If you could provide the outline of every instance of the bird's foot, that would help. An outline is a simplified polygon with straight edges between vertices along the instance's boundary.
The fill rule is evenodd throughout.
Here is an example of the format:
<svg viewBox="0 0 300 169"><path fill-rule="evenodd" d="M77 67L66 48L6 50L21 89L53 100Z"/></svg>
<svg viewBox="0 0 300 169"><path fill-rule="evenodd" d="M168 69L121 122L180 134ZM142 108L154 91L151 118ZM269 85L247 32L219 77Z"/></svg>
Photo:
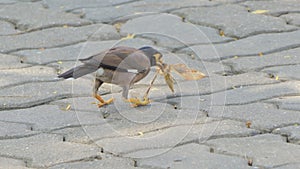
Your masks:
<svg viewBox="0 0 300 169"><path fill-rule="evenodd" d="M114 100L114 98L110 98L109 100L101 102L101 101L97 104L99 108L105 105L111 104Z"/></svg>
<svg viewBox="0 0 300 169"><path fill-rule="evenodd" d="M146 97L142 100L141 100L137 98L130 98L125 101L130 102L132 107L144 106L149 104L151 101L152 100L148 100L150 99Z"/></svg>

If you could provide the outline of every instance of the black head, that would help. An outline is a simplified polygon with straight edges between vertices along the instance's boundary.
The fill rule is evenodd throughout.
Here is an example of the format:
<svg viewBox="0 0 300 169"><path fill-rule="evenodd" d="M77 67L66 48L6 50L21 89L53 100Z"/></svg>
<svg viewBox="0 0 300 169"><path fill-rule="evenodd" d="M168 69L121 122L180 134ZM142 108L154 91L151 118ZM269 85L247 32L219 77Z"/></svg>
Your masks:
<svg viewBox="0 0 300 169"><path fill-rule="evenodd" d="M160 52L153 48L148 46L143 47L138 49L144 52L143 53L147 56L148 56L149 59L151 63L151 66L153 66L157 65L157 62L161 62L162 54Z"/></svg>

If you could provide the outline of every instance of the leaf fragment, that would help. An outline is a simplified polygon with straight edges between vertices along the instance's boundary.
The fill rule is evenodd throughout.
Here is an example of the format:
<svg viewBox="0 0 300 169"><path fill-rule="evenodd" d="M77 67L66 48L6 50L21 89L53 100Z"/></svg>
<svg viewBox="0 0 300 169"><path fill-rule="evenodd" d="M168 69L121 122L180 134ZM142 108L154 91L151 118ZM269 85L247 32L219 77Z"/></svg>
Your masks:
<svg viewBox="0 0 300 169"><path fill-rule="evenodd" d="M71 106L72 105L68 104L65 109L66 111L70 110Z"/></svg>
<svg viewBox="0 0 300 169"><path fill-rule="evenodd" d="M125 37L121 38L121 40L133 39L135 36L135 34L129 34Z"/></svg>
<svg viewBox="0 0 300 169"><path fill-rule="evenodd" d="M205 77L206 75L203 73L194 69L191 69L186 66L187 65L181 64L173 64L175 65L171 65L172 70L173 70L180 75L186 80L199 80Z"/></svg>
<svg viewBox="0 0 300 169"><path fill-rule="evenodd" d="M246 123L246 127L249 128L250 128L252 123L250 122L252 121L247 121Z"/></svg>
<svg viewBox="0 0 300 169"><path fill-rule="evenodd" d="M174 80L170 73L168 72L169 73L165 73L164 76L166 82L171 91L174 93Z"/></svg>
<svg viewBox="0 0 300 169"><path fill-rule="evenodd" d="M254 10L256 11L252 11L251 13L256 14L263 14L269 12L269 10Z"/></svg>

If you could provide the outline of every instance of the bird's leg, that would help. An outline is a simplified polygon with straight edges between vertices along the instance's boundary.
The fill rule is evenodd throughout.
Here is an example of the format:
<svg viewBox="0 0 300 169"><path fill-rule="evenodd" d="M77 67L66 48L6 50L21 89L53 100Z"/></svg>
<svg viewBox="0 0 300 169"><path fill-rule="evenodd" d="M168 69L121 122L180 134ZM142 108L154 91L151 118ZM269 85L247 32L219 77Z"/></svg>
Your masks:
<svg viewBox="0 0 300 169"><path fill-rule="evenodd" d="M93 90L93 97L95 98L99 101L98 106L99 107L103 107L101 106L107 105L113 102L114 99L112 98L106 101L97 93L99 88L103 83L101 80L97 79L95 79L95 82Z"/></svg>
<svg viewBox="0 0 300 169"><path fill-rule="evenodd" d="M154 83L154 82L156 79L159 73L159 68L156 72L156 75L155 73L154 77L151 82L148 88L145 93L143 98L144 98L145 101L147 97L148 100L148 95L150 91L150 90L152 87Z"/></svg>
<svg viewBox="0 0 300 169"><path fill-rule="evenodd" d="M147 97L147 99L144 98L143 100L141 100L137 98L131 98L127 99L128 95L128 91L130 87L128 86L124 86L123 89L123 96L125 99L125 101L130 102L132 107L144 106L150 103L150 101Z"/></svg>
<svg viewBox="0 0 300 169"><path fill-rule="evenodd" d="M143 100L141 100L137 98L130 98L125 101L127 101L131 103L133 107L143 106L147 105L151 102L148 97L148 95L152 86L153 86L153 84L159 73L159 71L158 69L155 75L150 84L150 85L146 91L146 92L143 97Z"/></svg>

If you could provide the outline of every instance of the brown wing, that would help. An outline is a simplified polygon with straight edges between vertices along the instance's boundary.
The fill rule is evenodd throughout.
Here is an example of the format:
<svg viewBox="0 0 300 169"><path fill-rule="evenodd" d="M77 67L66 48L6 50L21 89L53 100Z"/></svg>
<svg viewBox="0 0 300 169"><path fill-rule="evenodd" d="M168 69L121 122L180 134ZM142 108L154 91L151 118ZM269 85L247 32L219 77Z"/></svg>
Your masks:
<svg viewBox="0 0 300 169"><path fill-rule="evenodd" d="M97 68L102 67L107 69L114 70L126 71L130 69L134 69L139 71L143 71L143 70L148 68L150 65L148 57L142 52L134 48L126 47L117 47L111 49L107 51L102 52L98 54L85 59L80 59L83 63L90 66L97 67Z"/></svg>

